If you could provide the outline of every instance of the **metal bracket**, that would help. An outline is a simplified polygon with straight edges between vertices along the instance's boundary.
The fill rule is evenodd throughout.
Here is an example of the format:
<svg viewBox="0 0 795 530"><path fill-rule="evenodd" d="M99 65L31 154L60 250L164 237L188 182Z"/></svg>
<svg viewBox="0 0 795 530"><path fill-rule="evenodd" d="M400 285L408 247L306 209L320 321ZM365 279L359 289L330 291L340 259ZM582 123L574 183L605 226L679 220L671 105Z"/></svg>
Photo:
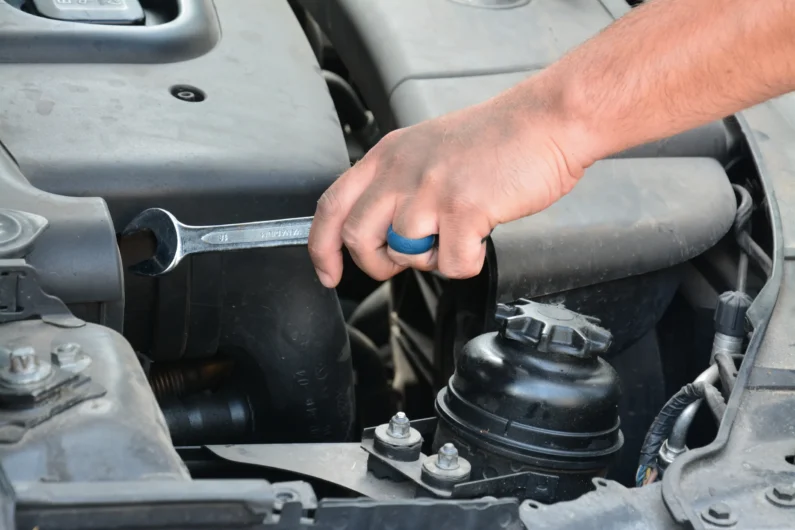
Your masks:
<svg viewBox="0 0 795 530"><path fill-rule="evenodd" d="M0 324L28 319L32 317L39 317L47 323L61 327L72 328L85 326L85 322L75 317L60 299L44 292L40 285L36 270L22 259L0 260Z"/></svg>
<svg viewBox="0 0 795 530"><path fill-rule="evenodd" d="M422 464L427 455L421 453L417 461L405 462L392 459L378 452L374 445L374 427L363 430L361 448L368 453L368 469L379 478L390 478L394 480L409 480L417 486L419 492L443 499L447 498L457 499L474 498L487 496L496 497L528 497L540 502L552 502L558 485L558 477L530 471L478 480L472 480L454 485L451 491L436 488L422 480ZM411 421L411 426L423 433L432 432L437 422L436 417Z"/></svg>
<svg viewBox="0 0 795 530"><path fill-rule="evenodd" d="M84 375L72 373L53 366L54 372L48 379L37 384L26 385L19 388L10 388L0 385L0 404L4 405L0 412L0 443L14 443L20 440L28 430L60 413L85 401L106 395L107 390Z"/></svg>

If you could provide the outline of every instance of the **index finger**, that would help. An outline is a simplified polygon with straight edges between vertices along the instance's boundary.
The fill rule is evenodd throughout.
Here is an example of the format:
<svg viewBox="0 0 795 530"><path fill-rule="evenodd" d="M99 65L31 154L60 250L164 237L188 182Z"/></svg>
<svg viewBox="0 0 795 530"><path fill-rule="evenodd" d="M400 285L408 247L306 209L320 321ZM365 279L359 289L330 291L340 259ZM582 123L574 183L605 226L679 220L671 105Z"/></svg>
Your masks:
<svg viewBox="0 0 795 530"><path fill-rule="evenodd" d="M343 266L343 254L342 227L355 203L370 184L374 176L373 164L365 157L345 173L330 186L319 199L308 241L308 249L319 279L323 285L329 288L335 287L341 279Z"/></svg>

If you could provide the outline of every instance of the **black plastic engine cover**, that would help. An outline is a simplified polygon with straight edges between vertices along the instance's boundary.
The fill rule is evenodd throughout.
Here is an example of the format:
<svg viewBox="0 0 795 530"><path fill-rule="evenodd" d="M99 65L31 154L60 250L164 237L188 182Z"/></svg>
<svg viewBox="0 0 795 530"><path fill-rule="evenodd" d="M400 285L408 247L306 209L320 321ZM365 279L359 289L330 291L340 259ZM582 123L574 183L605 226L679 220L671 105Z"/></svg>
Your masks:
<svg viewBox="0 0 795 530"><path fill-rule="evenodd" d="M196 224L223 223L312 214L318 196L348 165L347 152L338 119L315 58L287 0L178 0L180 15L163 25L124 27L64 22L33 16L0 1L0 78L0 136L33 186L61 195L100 196L107 201L118 230L145 207L158 206L168 209L184 222ZM200 102L185 102L171 94L173 88L185 86L198 88L206 98Z"/></svg>
<svg viewBox="0 0 795 530"><path fill-rule="evenodd" d="M528 1L472 0L299 0L317 20L346 64L379 122L386 128L405 127L488 99L520 82L556 60L569 50L596 34L631 9L625 0L536 0ZM726 160L736 142L737 134L720 121L694 130L623 152L620 156L708 156Z"/></svg>

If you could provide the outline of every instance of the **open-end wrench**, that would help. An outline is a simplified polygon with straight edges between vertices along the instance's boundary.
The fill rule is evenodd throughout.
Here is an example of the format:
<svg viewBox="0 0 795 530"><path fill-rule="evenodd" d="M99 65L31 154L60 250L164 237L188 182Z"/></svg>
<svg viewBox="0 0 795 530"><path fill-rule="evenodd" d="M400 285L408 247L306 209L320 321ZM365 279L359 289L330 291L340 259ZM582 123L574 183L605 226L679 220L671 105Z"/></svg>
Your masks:
<svg viewBox="0 0 795 530"><path fill-rule="evenodd" d="M152 257L129 267L131 272L145 276L160 276L173 270L185 256L192 254L302 245L307 243L313 217L306 217L237 224L206 226L191 226L180 223L169 211L158 208L150 208L138 215L124 230L122 235L127 236L137 232L150 231L156 240L155 252ZM435 235L419 239L409 239L395 233L390 225L387 236L387 243L392 249L405 254L418 254L431 250L437 239Z"/></svg>
<svg viewBox="0 0 795 530"><path fill-rule="evenodd" d="M195 254L274 247L306 245L313 218L307 217L237 224L206 226L191 226L180 223L169 211L153 207L141 213L124 229L122 236L144 231L150 231L156 240L155 252L152 257L130 267L131 272L145 276L160 276L171 271L188 255Z"/></svg>

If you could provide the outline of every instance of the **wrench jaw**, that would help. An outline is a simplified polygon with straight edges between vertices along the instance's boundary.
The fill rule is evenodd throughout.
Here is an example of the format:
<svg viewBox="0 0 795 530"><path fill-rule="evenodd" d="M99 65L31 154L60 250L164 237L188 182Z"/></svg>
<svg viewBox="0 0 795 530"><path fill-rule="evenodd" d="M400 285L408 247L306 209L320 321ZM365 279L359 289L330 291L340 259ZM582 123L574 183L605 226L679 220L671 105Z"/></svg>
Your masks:
<svg viewBox="0 0 795 530"><path fill-rule="evenodd" d="M161 276L173 270L179 262L173 257L169 258L169 249L163 249L159 243L155 255L151 258L130 266L128 270L134 274L141 276L156 277Z"/></svg>
<svg viewBox="0 0 795 530"><path fill-rule="evenodd" d="M155 277L163 275L173 270L179 263L182 257L181 243L178 231L179 223L173 215L166 211L158 208L152 208L141 213L123 230L122 237L145 231L152 233L156 241L154 256L129 267L130 272L142 276Z"/></svg>

